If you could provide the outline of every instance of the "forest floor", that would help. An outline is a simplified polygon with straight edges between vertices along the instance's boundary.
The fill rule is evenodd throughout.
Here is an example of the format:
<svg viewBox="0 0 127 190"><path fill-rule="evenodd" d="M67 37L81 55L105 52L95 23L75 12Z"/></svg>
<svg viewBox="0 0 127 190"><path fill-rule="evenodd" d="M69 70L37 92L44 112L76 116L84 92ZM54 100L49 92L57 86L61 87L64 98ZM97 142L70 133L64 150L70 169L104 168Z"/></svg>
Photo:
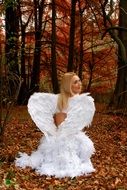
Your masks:
<svg viewBox="0 0 127 190"><path fill-rule="evenodd" d="M37 148L40 139L42 134L37 128L31 120L27 112L27 108L25 106L13 108L11 115L5 128L3 138L3 142L0 146L0 190L65 190L127 190L127 116L121 116L109 114L106 114L106 109L103 105L98 105L96 113L93 120L92 126L86 129L87 133L94 143L96 151L92 158L92 162L96 170L95 173L88 176L83 176L72 178L66 178L60 179L53 177L41 176L37 175L31 168L22 169L15 167L14 162L15 158L18 154L19 151L24 152L31 153L31 151Z"/></svg>

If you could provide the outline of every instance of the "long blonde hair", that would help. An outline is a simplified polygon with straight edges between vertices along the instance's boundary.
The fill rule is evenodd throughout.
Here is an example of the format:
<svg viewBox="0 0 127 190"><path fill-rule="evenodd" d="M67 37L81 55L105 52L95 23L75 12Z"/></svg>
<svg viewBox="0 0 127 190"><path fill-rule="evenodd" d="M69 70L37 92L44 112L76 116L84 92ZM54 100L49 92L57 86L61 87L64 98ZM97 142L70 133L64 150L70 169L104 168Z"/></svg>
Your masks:
<svg viewBox="0 0 127 190"><path fill-rule="evenodd" d="M64 74L62 80L61 79L60 93L58 97L58 99L57 106L60 111L62 111L62 110L67 108L68 104L68 98L72 96L71 85L71 80L73 77L74 76L77 74L73 72L68 72Z"/></svg>

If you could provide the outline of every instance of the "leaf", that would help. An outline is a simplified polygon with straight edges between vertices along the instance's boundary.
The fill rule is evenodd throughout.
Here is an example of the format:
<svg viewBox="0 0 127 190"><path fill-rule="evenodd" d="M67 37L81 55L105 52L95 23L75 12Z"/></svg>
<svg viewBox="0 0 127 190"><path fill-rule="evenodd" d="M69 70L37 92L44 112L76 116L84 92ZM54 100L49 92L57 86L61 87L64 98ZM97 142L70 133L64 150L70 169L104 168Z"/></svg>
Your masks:
<svg viewBox="0 0 127 190"><path fill-rule="evenodd" d="M12 184L12 181L9 179L5 179L5 185L9 186L10 185Z"/></svg>
<svg viewBox="0 0 127 190"><path fill-rule="evenodd" d="M49 185L48 189L50 190L54 190L54 189L53 185Z"/></svg>

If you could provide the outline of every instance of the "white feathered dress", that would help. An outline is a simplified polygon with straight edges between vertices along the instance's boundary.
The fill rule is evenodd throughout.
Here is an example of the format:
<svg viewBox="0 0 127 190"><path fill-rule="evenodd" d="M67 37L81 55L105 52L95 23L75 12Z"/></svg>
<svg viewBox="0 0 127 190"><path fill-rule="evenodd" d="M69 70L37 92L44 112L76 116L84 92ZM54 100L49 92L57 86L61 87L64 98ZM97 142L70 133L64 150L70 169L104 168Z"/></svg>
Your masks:
<svg viewBox="0 0 127 190"><path fill-rule="evenodd" d="M91 124L95 111L94 101L92 97L88 93L84 93L80 95L76 95L70 98L69 99L69 105L66 111L67 115L66 119L57 127L54 122L53 116L57 110L57 101L58 95L47 93L34 93L30 98L28 102L28 112L30 113L31 117L37 126L44 134L40 141L40 143L37 150L33 151L30 156L25 153L19 153L19 157L15 161L16 166L23 168L28 166L35 170L38 174L43 175L54 176L59 178L66 177L73 177L82 175L86 175L90 173L95 171L92 164L90 159L95 150L93 143L89 137L82 131L83 128L88 126Z"/></svg>

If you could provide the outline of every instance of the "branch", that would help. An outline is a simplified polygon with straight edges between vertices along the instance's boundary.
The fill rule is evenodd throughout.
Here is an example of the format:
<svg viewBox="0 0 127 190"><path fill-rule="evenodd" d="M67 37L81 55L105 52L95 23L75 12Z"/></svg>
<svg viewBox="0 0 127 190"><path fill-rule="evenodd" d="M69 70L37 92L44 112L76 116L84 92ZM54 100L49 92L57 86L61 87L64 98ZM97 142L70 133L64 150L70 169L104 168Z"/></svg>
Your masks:
<svg viewBox="0 0 127 190"><path fill-rule="evenodd" d="M127 28L123 27L115 26L111 26L113 27L110 27L107 29L106 30L102 36L101 39L103 39L105 37L106 33L110 31L111 30L116 30L123 31L127 31Z"/></svg>

